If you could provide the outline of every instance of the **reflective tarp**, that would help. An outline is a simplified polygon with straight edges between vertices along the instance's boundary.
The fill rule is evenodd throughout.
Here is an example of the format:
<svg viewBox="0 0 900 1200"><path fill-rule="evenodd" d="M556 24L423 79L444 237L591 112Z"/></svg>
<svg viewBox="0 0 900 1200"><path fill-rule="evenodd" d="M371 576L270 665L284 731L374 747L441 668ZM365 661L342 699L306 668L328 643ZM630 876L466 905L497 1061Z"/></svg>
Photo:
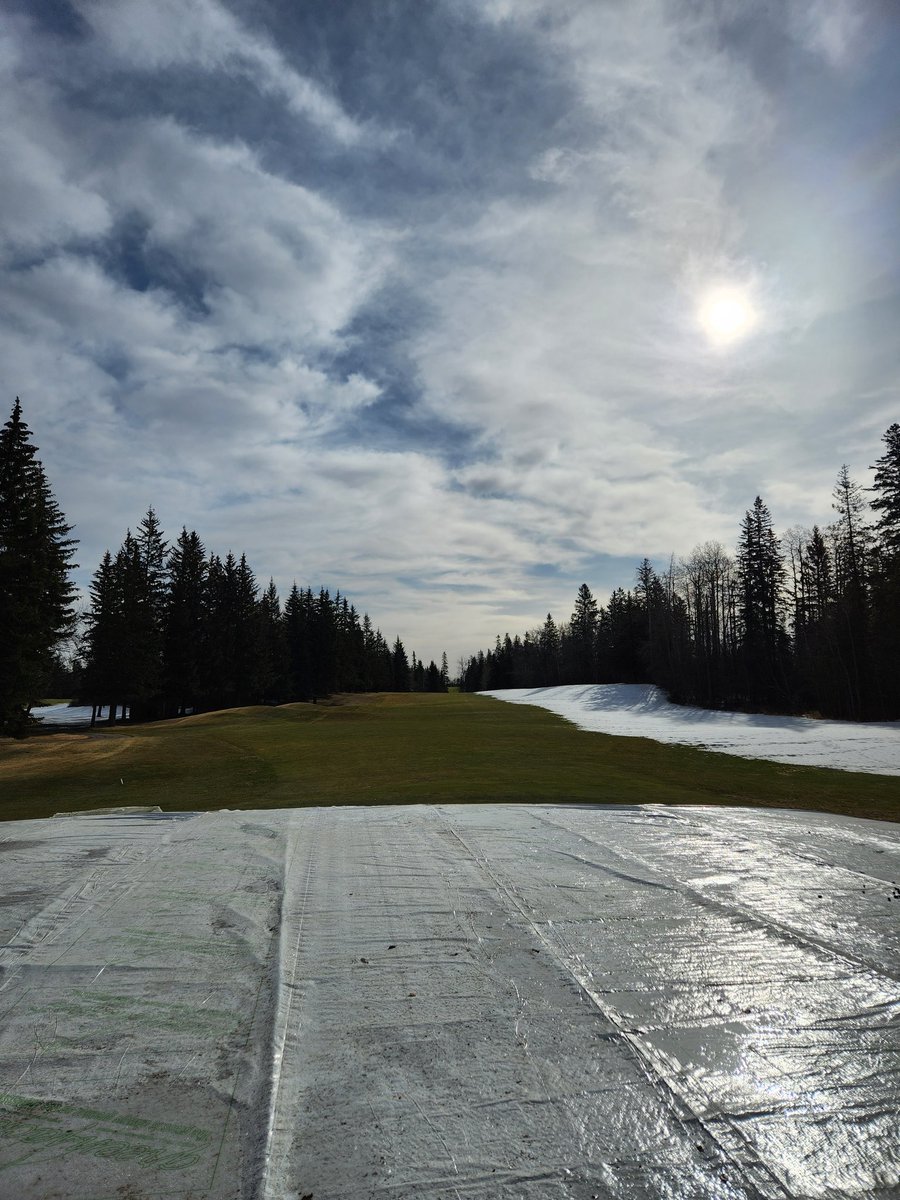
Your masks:
<svg viewBox="0 0 900 1200"><path fill-rule="evenodd" d="M884 1197L900 1195L900 953L900 834L895 826L806 813L663 807L445 806L321 809L182 815L131 812L0 825L0 924L0 1196L5 1200L196 1200L200 1197L299 1200L357 1197L687 1198Z"/></svg>

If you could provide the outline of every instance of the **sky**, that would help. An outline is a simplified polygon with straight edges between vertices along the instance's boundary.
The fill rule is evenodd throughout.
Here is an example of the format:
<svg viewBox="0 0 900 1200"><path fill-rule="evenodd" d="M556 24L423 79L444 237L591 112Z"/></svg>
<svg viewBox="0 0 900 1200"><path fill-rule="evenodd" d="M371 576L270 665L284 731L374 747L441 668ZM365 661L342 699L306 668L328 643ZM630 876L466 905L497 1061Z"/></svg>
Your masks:
<svg viewBox="0 0 900 1200"><path fill-rule="evenodd" d="M647 556L660 566L713 538L733 548L743 513L761 494L779 529L830 521L831 488L842 462L866 485L886 427L900 417L900 8L890 0L303 0L5 0L0 21L0 353L7 392L2 420L19 394L54 493L79 538L80 585L152 505L171 539L186 525L214 552L245 551L261 582L340 589L384 631L426 659L467 654L554 617L567 619L582 581L602 600Z"/></svg>

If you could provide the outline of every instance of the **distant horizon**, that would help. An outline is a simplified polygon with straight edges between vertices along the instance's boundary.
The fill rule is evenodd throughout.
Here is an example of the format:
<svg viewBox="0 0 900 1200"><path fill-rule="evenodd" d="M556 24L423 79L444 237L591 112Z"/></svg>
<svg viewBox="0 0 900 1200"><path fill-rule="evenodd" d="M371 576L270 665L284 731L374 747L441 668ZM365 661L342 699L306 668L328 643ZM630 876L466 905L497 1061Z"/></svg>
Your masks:
<svg viewBox="0 0 900 1200"><path fill-rule="evenodd" d="M384 7L252 0L58 0L50 6L10 0L0 18L5 187L0 195L0 339L9 388L3 420L18 393L56 498L79 537L77 581L83 595L99 560L153 506L170 541L186 526L218 554L245 552L260 582L340 590L384 632L424 659L456 661L553 616L566 621L582 581L604 602L646 556L659 570L707 540L734 549L742 516L760 494L779 531L830 521L831 490L842 463L866 487L884 430L900 417L900 159L900 11L871 1L801 0L781 8L642 0L612 10L591 0L406 0Z"/></svg>
<svg viewBox="0 0 900 1200"><path fill-rule="evenodd" d="M689 556L690 552L710 541L719 540L710 538L699 542L683 553L673 553L663 560L654 560L645 555L632 564L631 575L627 580L615 582L604 592L594 587L590 580L583 580L574 584L570 598L555 608L551 605L538 609L528 623L497 629L492 636L479 646L452 652L451 647L455 648L457 644L452 637L435 653L421 653L419 648L404 632L406 624L397 630L386 630L363 596L355 596L338 582L302 580L299 575L293 576L285 586L280 586L275 577L263 571L258 571L253 561L253 551L231 545L224 552L221 547L211 546L205 541L202 530L194 530L204 543L206 555L214 554L223 559L231 552L237 559L244 553L256 579L261 593L271 579L275 583L282 605L295 584L305 593L307 589L316 594L324 590L334 596L339 594L349 602L362 617L365 613L390 644L399 637L410 656L414 655L427 666L428 662L432 661L439 666L444 653L448 658L451 676L455 677L461 662L484 650L490 649L497 637L523 637L539 628L549 614L559 625L569 621L572 608L575 604L575 591L582 584L587 584L601 607L605 607L614 591L621 589L625 592L634 589L635 575L638 567L644 559L648 560L658 575L663 576L673 565L677 570L679 561ZM83 563L72 573L85 582L79 584L79 612L88 610L90 598L88 590L91 577L100 563L96 563L90 570L86 570ZM807 532L817 525L824 534L836 516L833 509L829 519L823 516L821 521L813 521ZM121 538L124 539L128 532L134 532L145 514L141 514L138 518L122 530ZM775 532L782 544L782 550L785 550L784 541L786 534L797 531L798 527L791 529L780 529L775 526ZM162 529L170 547L184 526L182 522L173 537L172 530ZM719 542L730 556L736 553L737 532L733 543ZM103 550L114 554L120 542L110 542ZM77 523L73 523L72 535L77 537ZM863 491L870 491L869 486L863 485ZM149 505L153 510L158 513L155 505ZM869 467L870 472L874 473L875 467Z"/></svg>
<svg viewBox="0 0 900 1200"><path fill-rule="evenodd" d="M571 615L577 588L586 583L601 606L605 606L613 592L620 589L628 591L633 589L635 572L643 559L649 560L657 573L663 575L672 563L687 558L692 551L706 542L721 540L713 538L702 539L684 551L655 559L643 554L631 564L630 576L611 582L606 590L598 589L588 578L578 579L571 575L571 595L562 596L562 604L537 605L532 617L522 624L499 627L480 644L455 651L458 642L452 637L435 652L420 652L419 647L401 630L386 629L363 595L356 596L337 581L309 581L296 574L284 585L270 573L258 570L252 549L230 544L224 549L207 542L199 528L196 532L203 542L208 556L214 554L223 559L231 552L239 559L244 553L262 591L272 578L276 585L282 605L295 582L302 592L310 588L315 594L324 589L334 597L337 592L358 610L360 616L366 613L390 644L399 636L410 655L414 654L427 665L432 660L439 666L443 652L447 654L452 676L456 674L460 659L465 659L491 647L498 636L522 637L538 628L550 613L558 624L566 622ZM86 611L89 605L88 589L91 577L99 564L99 560L88 568L82 561L74 573L79 589L78 609ZM134 532L147 509L122 529L120 537L106 544L100 556L107 550L113 555L128 531ZM720 542L731 556L735 553L740 521L752 505L748 504L736 523L734 540ZM824 533L837 514L832 510L806 528L817 525ZM170 547L184 525L182 521L175 530L162 528ZM775 532L781 540L791 530L779 527L776 519ZM77 524L67 512L65 517L73 526L73 537L78 538ZM554 578L557 600L560 596L561 581L558 575ZM857 478L865 491L869 491L869 483ZM879 447L871 456L874 461L883 447ZM26 408L23 403L23 417L28 425ZM874 467L867 467L867 473L874 474ZM155 512L159 514L158 506L150 504Z"/></svg>

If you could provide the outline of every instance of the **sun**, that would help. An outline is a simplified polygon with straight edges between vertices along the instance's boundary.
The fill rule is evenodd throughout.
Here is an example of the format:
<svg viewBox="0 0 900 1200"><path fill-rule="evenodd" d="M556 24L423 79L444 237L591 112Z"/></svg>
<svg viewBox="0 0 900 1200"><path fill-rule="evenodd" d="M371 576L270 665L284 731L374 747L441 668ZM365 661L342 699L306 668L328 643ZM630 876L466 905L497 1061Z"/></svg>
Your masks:
<svg viewBox="0 0 900 1200"><path fill-rule="evenodd" d="M741 340L751 333L758 323L759 315L747 291L739 286L717 286L704 293L700 300L696 314L698 323L711 344L720 347L728 346Z"/></svg>

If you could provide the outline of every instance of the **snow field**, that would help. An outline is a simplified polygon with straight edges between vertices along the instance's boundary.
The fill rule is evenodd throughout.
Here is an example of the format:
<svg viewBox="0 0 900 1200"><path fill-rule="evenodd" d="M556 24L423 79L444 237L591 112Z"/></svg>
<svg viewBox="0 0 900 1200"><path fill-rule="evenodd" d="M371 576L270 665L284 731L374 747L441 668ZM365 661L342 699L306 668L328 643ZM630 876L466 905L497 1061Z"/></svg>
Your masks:
<svg viewBox="0 0 900 1200"><path fill-rule="evenodd" d="M651 685L580 685L488 691L480 694L508 702L539 706L558 714L584 730L620 736L643 737L665 743L687 745L718 752L797 765L825 767L878 774L900 775L900 723L862 723L708 710L671 704L661 690Z"/></svg>

